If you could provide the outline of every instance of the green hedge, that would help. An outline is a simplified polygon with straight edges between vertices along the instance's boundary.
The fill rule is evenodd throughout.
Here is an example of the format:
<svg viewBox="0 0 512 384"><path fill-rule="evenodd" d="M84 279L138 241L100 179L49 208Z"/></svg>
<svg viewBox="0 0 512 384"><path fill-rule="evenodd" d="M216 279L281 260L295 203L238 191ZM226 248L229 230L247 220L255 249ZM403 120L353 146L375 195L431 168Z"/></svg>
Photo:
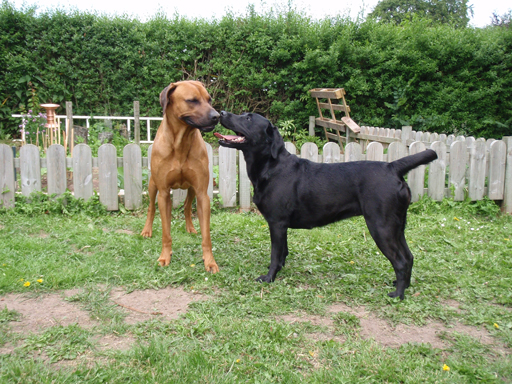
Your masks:
<svg viewBox="0 0 512 384"><path fill-rule="evenodd" d="M274 122L292 120L300 127L307 127L308 116L317 114L315 104L306 91L319 87L345 87L353 119L361 125L396 127L411 125L418 130L495 137L512 134L512 29L494 27L479 29L432 25L424 20L407 21L398 26L370 21L358 22L337 18L314 21L299 12L257 14L251 9L244 15L226 14L220 21L190 20L178 17L170 19L158 14L146 22L126 18L59 10L37 13L31 8L17 9L5 0L0 7L0 132L15 134L19 122L9 116L40 102L73 102L74 114L133 115L133 100L139 100L142 116L161 116L158 94L170 82L186 79L199 79L206 84L213 97L215 108L238 112L248 109L269 116Z"/></svg>

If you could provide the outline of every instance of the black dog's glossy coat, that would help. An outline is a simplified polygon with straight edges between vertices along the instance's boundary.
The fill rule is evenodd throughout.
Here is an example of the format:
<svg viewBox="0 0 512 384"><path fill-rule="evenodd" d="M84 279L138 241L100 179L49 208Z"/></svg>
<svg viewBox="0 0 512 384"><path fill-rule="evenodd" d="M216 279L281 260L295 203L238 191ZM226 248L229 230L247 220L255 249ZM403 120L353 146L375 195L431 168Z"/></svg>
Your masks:
<svg viewBox="0 0 512 384"><path fill-rule="evenodd" d="M410 170L434 160L438 157L432 149L391 162L364 161L328 164L315 163L290 154L285 148L283 140L277 129L265 117L249 113L237 115L222 111L220 124L236 133L239 137L218 135L220 145L242 150L246 161L248 174L254 188L254 202L269 224L271 239L271 262L268 273L259 277L259 281L272 282L283 265L288 254L287 228L311 228L321 226L354 216L363 215L369 230L378 247L391 263L396 275L396 291L389 293L390 297L404 298L404 290L410 285L413 257L406 242L404 234L407 210L411 199L411 192L403 177Z"/></svg>

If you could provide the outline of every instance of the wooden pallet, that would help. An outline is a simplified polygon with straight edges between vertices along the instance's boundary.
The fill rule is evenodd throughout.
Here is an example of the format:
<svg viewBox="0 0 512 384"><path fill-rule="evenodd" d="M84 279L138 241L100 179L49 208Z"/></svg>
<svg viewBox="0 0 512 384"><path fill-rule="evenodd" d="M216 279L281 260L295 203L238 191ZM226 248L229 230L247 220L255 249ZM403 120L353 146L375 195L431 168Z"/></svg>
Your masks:
<svg viewBox="0 0 512 384"><path fill-rule="evenodd" d="M360 128L350 117L350 107L347 105L344 97L346 93L343 88L316 88L309 91L312 97L316 99L319 115L315 120L315 124L324 128L326 139L331 139L339 142L341 147L343 141L349 142L350 136L360 132ZM328 110L330 113L330 117L324 117L322 110ZM336 112L343 114L340 118L336 117ZM326 99L326 101L321 101L318 99ZM345 133L344 137L339 133Z"/></svg>

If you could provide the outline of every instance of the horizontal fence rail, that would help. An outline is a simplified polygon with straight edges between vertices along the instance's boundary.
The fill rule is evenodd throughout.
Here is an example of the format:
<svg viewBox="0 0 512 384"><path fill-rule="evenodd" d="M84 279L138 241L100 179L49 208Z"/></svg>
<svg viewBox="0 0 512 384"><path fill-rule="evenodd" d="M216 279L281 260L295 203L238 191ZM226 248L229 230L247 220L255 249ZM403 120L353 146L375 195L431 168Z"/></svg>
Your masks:
<svg viewBox="0 0 512 384"><path fill-rule="evenodd" d="M427 166L421 166L409 172L408 181L414 202L426 194L436 201L450 196L459 201L468 197L472 200L481 200L486 196L502 205L506 212L512 213L512 137L506 137L501 140L489 140L459 137L452 140L447 136L444 141L438 140L431 142L427 140L413 141L396 140L389 143L373 142L353 142L346 145L343 152L338 144L333 142L325 144L321 156L317 145L308 142L301 147L299 156L317 162L329 163L368 160L389 162L430 148L437 152L439 158ZM28 197L33 191L43 191L42 182L44 176L47 194L63 194L71 183L75 197L88 200L96 190L101 202L110 210L118 210L120 200L129 211L142 207L143 184L149 178L152 145L148 150L148 157L142 157L140 146L131 143L124 148L123 157L117 157L116 148L110 144L103 144L98 151L98 157L92 157L90 146L81 143L75 147L72 157L66 157L63 145L55 144L49 147L45 157L41 157L39 148L33 145L26 145L21 148L19 158L14 158L13 150L3 143L0 147L0 206L13 207L16 192ZM246 210L251 208L251 184L248 178L242 152L220 146L218 154L214 156L211 145L206 144L208 150L210 169L209 195L212 200L215 192L219 194L224 207L239 207ZM185 199L186 191L173 189L173 205L177 206ZM124 178L124 190L118 189L118 171ZM291 142L284 145L290 153L297 154L297 150ZM97 188L93 186L96 179Z"/></svg>

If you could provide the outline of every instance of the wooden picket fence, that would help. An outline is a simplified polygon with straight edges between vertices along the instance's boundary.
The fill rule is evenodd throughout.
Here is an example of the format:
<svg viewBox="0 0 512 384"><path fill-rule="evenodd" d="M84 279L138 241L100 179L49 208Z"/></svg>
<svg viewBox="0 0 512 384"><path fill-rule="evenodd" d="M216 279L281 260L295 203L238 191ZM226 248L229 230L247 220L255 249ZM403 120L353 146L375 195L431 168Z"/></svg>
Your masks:
<svg viewBox="0 0 512 384"><path fill-rule="evenodd" d="M307 143L302 146L299 156L313 161L327 163L365 160L390 161L431 148L437 152L439 158L428 166L428 178L425 177L427 166L420 166L407 175L414 202L426 194L435 200L441 200L445 197L452 197L456 200L462 200L468 197L472 200L481 200L486 196L502 205L505 212L512 213L512 137L506 137L501 140L490 140L445 136L423 137L408 131L407 138L400 132L400 139L394 137L390 142L370 141L376 136L368 131L362 130L364 136L357 142L348 143L342 151L338 144L333 142L325 144L322 157L316 144ZM110 144L103 144L98 151L98 157L92 157L90 146L81 143L75 147L72 157L66 157L64 146L55 144L49 147L45 157L41 157L38 147L28 144L21 148L19 158L14 158L12 149L3 143L0 147L0 206L13 207L16 192L28 196L33 192L42 190L41 181L42 169L46 169L47 193L60 195L66 191L71 172L74 194L78 198L89 199L93 194L93 167L99 181L98 190L100 201L110 210L119 210L120 200L128 211L142 207L143 187L143 168L150 168L151 146L148 151L148 157L142 157L140 146L131 143L125 147L121 158L117 157L116 148ZM233 149L221 147L215 156L210 145L206 143L210 160L210 176L209 195L212 200L215 192L219 194L224 208L237 206L245 210L251 207L251 184L248 178L243 154ZM187 191L173 190L173 204L178 206L184 199ZM119 190L117 182L118 168L122 168L124 176L124 191ZM292 143L285 143L288 152L296 154L297 150ZM213 168L218 165L215 183ZM20 182L15 182L15 171Z"/></svg>

